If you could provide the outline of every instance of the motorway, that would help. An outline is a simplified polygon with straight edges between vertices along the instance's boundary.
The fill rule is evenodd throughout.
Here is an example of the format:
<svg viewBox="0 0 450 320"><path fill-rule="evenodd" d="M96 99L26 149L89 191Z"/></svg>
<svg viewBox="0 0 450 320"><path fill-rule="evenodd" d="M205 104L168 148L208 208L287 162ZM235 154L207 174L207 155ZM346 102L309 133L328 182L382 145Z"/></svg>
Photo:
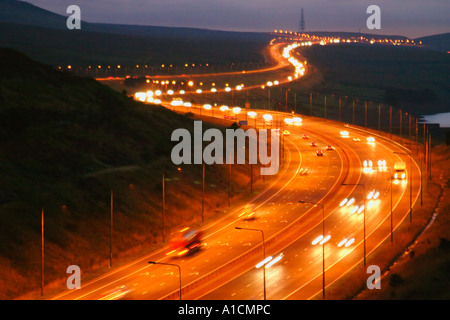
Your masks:
<svg viewBox="0 0 450 320"><path fill-rule="evenodd" d="M263 267L255 267L263 258L262 233L246 230L237 230L236 227L259 229L264 231L266 256L282 257L279 261L266 269L266 285L267 299L312 299L321 293L323 260L326 268L326 287L331 284L363 262L366 247L367 265L376 264L371 258L371 254L384 241L390 237L391 217L394 230L401 224L408 215L410 202L409 185L410 170L407 164L407 179L392 184L392 205L391 200L391 171L395 162L402 161L409 165L409 157L393 152L408 152L403 147L391 141L375 136L376 142L367 142L368 133L363 130L334 122L305 117L300 125L284 125L284 119L295 115L264 110L252 110L258 115L249 122L258 128L265 128L264 114L269 113L273 115L275 124L283 124L282 130L288 129L290 133L284 137L284 163L277 175L268 179L271 183L248 202L256 205L256 220L244 221L240 216L243 207L235 207L226 215L204 226L205 244L200 252L195 255L176 259L166 256L167 248L162 248L137 260L115 269L87 283L82 283L82 289L60 293L52 299L109 299L180 299L178 268L166 265L149 265L148 261L177 264L181 268L182 299L258 300L264 298L263 281ZM223 119L224 114L217 106L206 112L200 104L190 108L191 113L200 114L206 122L210 116ZM419 195L421 179L419 167L414 162L413 171L413 186L411 198L415 203ZM324 204L325 224L325 236L331 236L324 246L312 242L323 233L322 207L300 202ZM164 106L180 113L185 113L187 108L163 102ZM367 195L374 190L378 193L377 200L367 199ZM364 160L372 160L373 168L364 168ZM347 246L339 244L345 238L354 241ZM341 205L344 199L354 199L351 205ZM386 166L378 167L378 160L386 160ZM323 157L316 156L317 149L323 149ZM299 174L304 167L308 169L308 175ZM342 129L348 131L348 137L341 136ZM355 185L345 186L343 184L364 184L364 188ZM310 139L303 139L303 134L308 134ZM326 145L331 145L334 150L327 150ZM312 141L317 143L316 147L311 146ZM325 249L325 260L321 255ZM352 138L360 138L358 143Z"/></svg>
<svg viewBox="0 0 450 320"><path fill-rule="evenodd" d="M253 70L245 70L223 73L217 73L181 75L154 76L146 80L150 83L144 87L151 87L155 91L161 91L160 97L165 98L182 93L182 95L192 95L192 97L198 97L205 94L245 91L256 89L267 86L269 82L275 82L279 85L287 83L299 78L306 72L306 66L301 63L305 59L297 52L292 53L291 62L283 56L283 49L287 47L290 43L282 42L269 46L269 52L275 64L270 67ZM97 78L97 80L106 84L123 83L126 78ZM267 78L267 81L261 82L261 78ZM201 95L196 91L200 89ZM243 88L237 89L238 85ZM292 65L295 61L296 66ZM234 85L230 82L236 82ZM291 70L295 70L294 74ZM157 98L155 94L153 97Z"/></svg>
<svg viewBox="0 0 450 320"><path fill-rule="evenodd" d="M304 217L288 244L274 245L266 249L266 256L278 257L282 252L284 258L266 270L267 299L310 299L322 291L322 249L320 245L311 245L312 241L322 234L322 210L319 206L311 215ZM332 236L325 244L326 285L330 285L363 260L364 254L363 211L352 212L354 207L340 206L342 199L356 198L355 204L361 207L363 203L364 189L351 186L340 186L324 200L319 193L310 193L311 187L316 185L316 181L305 181L300 189L292 191L296 199L311 202L322 202L325 206L325 234ZM347 176L344 180L346 184L355 183L363 183L368 193L373 190L380 192L377 200L366 200L366 242L368 255L390 235L390 170L376 166L371 170L364 170L363 165L364 160L371 159L375 163L382 159L387 161L388 167L400 160L394 151L403 152L398 146L379 141L372 145L365 142L368 135L363 133L346 129L351 132L351 137L358 137L362 142L355 142L349 138L342 138L334 144L349 156ZM219 287L209 291L185 297L195 299L218 299L222 300L233 299L261 299L263 292L262 268L255 268L257 261L251 261L255 263L244 272L237 272ZM336 139L319 140L314 134L318 132L329 137L336 137L344 127L323 125L323 122L307 122L300 128L291 129L291 134L298 136L306 132L324 149L324 145ZM409 197L403 197L408 190L405 183L393 184L393 220L394 228L403 220L409 208ZM413 173L419 179L414 179L413 197L416 199L420 189L420 172ZM350 247L338 246L344 238L355 238L355 242ZM296 144L304 150L312 147L306 142L297 139ZM302 207L306 204L296 203L294 209L302 215ZM328 151L325 156L335 158L334 151ZM319 171L327 171L322 167L318 166ZM314 170L310 176L319 174ZM372 264L369 257L367 266ZM264 260L260 254L259 260ZM265 230L264 226L257 226Z"/></svg>
<svg viewBox="0 0 450 320"><path fill-rule="evenodd" d="M251 74L266 73L271 71L275 71L289 66L289 62L285 59L283 59L280 53L280 49L285 43L278 43L269 47L269 53L273 60L276 62L275 65L268 67L254 70L242 71L236 71L220 73L194 74L185 75L187 74L164 76L154 76L157 77L168 77L176 79L195 78L210 78L226 76L239 76ZM112 77L108 78L96 78L97 81L123 81L126 79L123 77L117 77L113 78Z"/></svg>
<svg viewBox="0 0 450 320"><path fill-rule="evenodd" d="M320 245L311 245L312 241L322 234L322 208L299 203L298 201L319 202L325 204L325 234L332 236L325 244L326 266L326 285L330 284L350 270L363 260L363 221L364 211L351 213L353 206L340 206L341 200L355 198L354 205L363 206L364 190L355 186L342 186L342 184L363 183L367 192L374 190L379 192L378 200L366 202L366 240L368 260L370 265L370 253L390 235L390 172L377 166L378 159L386 160L389 168L401 158L407 164L405 157L392 152L405 152L402 147L380 138L374 143L366 143L367 133L335 123L305 118L300 126L289 126L290 135L285 137L285 164L267 188L249 202L257 204L257 218L253 221L244 221L239 216L241 209L237 208L228 214L204 227L206 244L200 253L190 257L176 259L165 257L165 248L110 272L82 286L80 290L66 292L54 298L59 299L179 299L178 269L172 266L147 264L151 261L180 264L182 272L183 299L263 299L262 268L254 268L262 259L261 233L235 229L235 227L256 228L264 231L266 243L266 256L283 254L283 258L267 270L266 278L268 299L311 299L321 290L322 278L322 250ZM409 213L409 183L401 182L393 185L393 221L395 229ZM413 200L417 199L420 189L420 171L414 166ZM356 239L351 246L338 248L337 244L346 237ZM364 170L363 161L371 159L375 165L372 170ZM261 128L265 125L261 116L264 112L256 110L259 116L255 123ZM280 121L292 115L273 113ZM324 149L324 157L318 157L315 153L318 148ZM340 131L346 129L350 136L346 138L340 136ZM308 175L299 175L300 168L308 168ZM325 148L329 143L335 149L328 152ZM361 142L353 142L353 137L359 137ZM302 139L304 133L309 134L309 139ZM311 147L311 141L315 141L318 147ZM223 116L217 110L216 117Z"/></svg>

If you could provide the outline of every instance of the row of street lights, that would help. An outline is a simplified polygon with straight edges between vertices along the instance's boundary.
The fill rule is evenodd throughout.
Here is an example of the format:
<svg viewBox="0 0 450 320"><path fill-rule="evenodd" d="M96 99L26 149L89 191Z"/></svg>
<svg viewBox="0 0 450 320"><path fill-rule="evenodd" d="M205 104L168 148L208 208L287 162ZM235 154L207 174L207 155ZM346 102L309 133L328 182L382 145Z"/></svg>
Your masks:
<svg viewBox="0 0 450 320"><path fill-rule="evenodd" d="M366 214L365 207L366 209L365 201L366 193L364 184L342 184L345 186L361 186L364 190L364 262L364 266L366 266ZM111 210L110 233L110 268L112 265L113 221L113 192L111 189ZM393 152L396 154L408 155L410 158L410 220L412 223L412 157L411 153L401 152ZM163 203L162 208L163 230L163 241L165 241L165 173L162 174ZM202 174L203 172L202 197L202 222L204 222L204 209L205 177L205 166L203 163ZM390 185L391 193L391 242L393 242L393 225L392 202L392 169L389 169L391 176L391 181ZM299 201L300 203L318 205L322 206L323 226L323 235L325 235L325 224L324 205L320 203L316 203L304 201ZM324 242L323 245L323 298L325 298L325 255ZM265 250L264 231L257 229L252 229L236 227L236 229L240 229L258 231L262 233L263 241L263 254L265 260ZM43 220L43 210L42 213L42 249L44 243L43 234L44 227ZM264 300L266 297L265 274L265 267L264 270ZM233 113L237 114L241 111L235 108ZM256 124L256 114L250 114L255 120L255 126ZM265 122L273 119L271 118L264 118ZM42 265L44 258L44 252L42 252ZM43 266L42 269L42 283L44 278L43 271ZM180 287L181 285L181 268L180 270ZM181 298L181 290L180 292L180 300ZM43 288L43 283L40 287ZM221 110L225 112L225 109Z"/></svg>
<svg viewBox="0 0 450 320"><path fill-rule="evenodd" d="M364 184L360 183L353 184L347 183L343 183L342 186L358 186L363 188L364 195L363 199L364 203L363 205L364 209L363 222L363 232L364 260L364 267L368 266L367 265L367 258L366 235L366 189ZM411 153L399 152L393 152L396 154L402 154L410 156L410 164L411 162L410 171L410 219L412 222L412 164ZM322 295L325 300L325 240L322 244L322 267L323 271L322 282ZM392 201L393 203L392 194L392 170L393 169L389 168L390 176L390 190L391 194L390 201L391 208L390 212L391 232L391 242L393 242L393 214ZM307 204L311 204L317 206L321 206L322 210L322 227L323 237L325 237L325 217L324 204L321 203L311 202L300 200L299 203ZM262 236L263 256L264 262L266 258L265 249L265 244L264 231L259 229L246 228L240 227L235 227L235 229L240 230L245 230L261 232ZM266 277L265 268L263 268L264 296L264 300L266 300ZM180 300L181 298L181 281L180 283ZM181 278L181 268L180 270L180 280Z"/></svg>

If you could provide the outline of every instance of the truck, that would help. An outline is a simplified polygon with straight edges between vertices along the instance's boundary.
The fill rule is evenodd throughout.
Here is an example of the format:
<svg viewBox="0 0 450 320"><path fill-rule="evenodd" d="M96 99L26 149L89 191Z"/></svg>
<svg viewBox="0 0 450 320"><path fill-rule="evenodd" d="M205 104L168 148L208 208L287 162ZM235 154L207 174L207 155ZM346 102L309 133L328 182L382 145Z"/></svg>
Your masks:
<svg viewBox="0 0 450 320"><path fill-rule="evenodd" d="M166 254L166 256L178 257L182 257L190 255L198 252L203 244L203 232L200 230L187 227L177 232L174 236L170 241L168 246L169 250Z"/></svg>
<svg viewBox="0 0 450 320"><path fill-rule="evenodd" d="M406 177L406 166L404 162L396 162L394 165L394 179L405 179Z"/></svg>

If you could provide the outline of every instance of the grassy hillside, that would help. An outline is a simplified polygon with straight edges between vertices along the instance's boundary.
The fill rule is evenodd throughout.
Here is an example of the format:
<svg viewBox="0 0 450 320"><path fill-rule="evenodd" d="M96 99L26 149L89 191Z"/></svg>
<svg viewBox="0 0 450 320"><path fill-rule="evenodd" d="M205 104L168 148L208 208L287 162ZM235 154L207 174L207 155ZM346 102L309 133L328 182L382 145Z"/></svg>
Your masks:
<svg viewBox="0 0 450 320"><path fill-rule="evenodd" d="M301 49L301 54L320 70L324 77L323 83L315 88L320 93L332 93L342 96L356 96L363 100L369 100L383 103L412 112L418 115L423 114L429 114L448 111L448 102L450 98L450 82L448 76L450 72L450 56L446 53L410 47L366 45L342 45L319 46Z"/></svg>
<svg viewBox="0 0 450 320"><path fill-rule="evenodd" d="M48 66L36 63L16 51L0 48L0 299L12 298L27 291L39 288L40 278L40 216L42 207L45 212L46 284L65 277L65 269L72 264L79 265L86 276L107 266L109 251L110 190L114 190L115 240L113 250L116 263L134 254L142 254L161 242L161 175L166 172L166 199L167 203L166 226L168 233L182 226L199 224L201 220L201 166L190 165L182 166L180 171L171 163L170 154L173 143L169 140L173 130L183 127L193 130L193 120L161 107L147 107L91 79L76 77L69 73L57 71ZM206 166L206 220L227 210L227 169L220 166ZM233 194L237 197L245 196L249 175L245 166L235 166L233 170Z"/></svg>

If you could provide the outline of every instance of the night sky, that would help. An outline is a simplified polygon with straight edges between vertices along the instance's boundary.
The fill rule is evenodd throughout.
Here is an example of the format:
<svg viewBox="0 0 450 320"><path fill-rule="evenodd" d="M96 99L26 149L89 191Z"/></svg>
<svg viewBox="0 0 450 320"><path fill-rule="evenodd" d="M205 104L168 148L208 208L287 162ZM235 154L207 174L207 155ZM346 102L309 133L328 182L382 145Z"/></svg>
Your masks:
<svg viewBox="0 0 450 320"><path fill-rule="evenodd" d="M342 31L394 35L404 35L412 38L441 33L450 32L450 0L385 0L379 1L357 0L207 0L47 0L25 0L35 5L60 14L66 15L66 8L73 4L80 6L82 14L82 21L93 22L181 27L191 27L235 31L258 31L265 32L279 29L297 31L299 24L301 7L304 8L306 31ZM367 7L373 4L380 6L381 10L381 30L367 30L366 21L369 16L366 12Z"/></svg>

